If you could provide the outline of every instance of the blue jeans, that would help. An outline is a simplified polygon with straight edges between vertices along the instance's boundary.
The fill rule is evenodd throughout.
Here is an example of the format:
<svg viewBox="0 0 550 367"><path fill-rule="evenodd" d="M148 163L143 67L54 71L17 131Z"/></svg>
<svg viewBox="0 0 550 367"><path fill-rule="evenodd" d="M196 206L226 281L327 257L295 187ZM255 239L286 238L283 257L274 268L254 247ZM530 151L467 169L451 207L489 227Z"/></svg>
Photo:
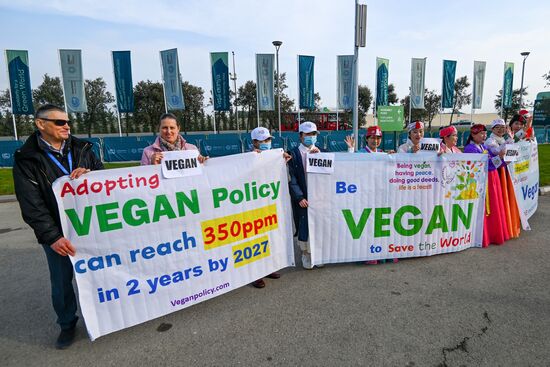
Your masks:
<svg viewBox="0 0 550 367"><path fill-rule="evenodd" d="M78 319L76 315L77 305L76 297L74 291L72 282L73 278L73 266L68 256L60 256L48 246L42 246L46 254L50 274L52 303L57 316L57 322L63 330L71 329L75 326Z"/></svg>

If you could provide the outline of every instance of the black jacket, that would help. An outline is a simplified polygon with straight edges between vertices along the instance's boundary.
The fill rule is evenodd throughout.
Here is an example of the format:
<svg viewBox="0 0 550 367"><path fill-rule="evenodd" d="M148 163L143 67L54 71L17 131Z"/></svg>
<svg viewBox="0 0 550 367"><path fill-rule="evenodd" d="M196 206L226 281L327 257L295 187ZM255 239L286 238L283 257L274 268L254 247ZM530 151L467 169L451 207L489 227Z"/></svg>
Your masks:
<svg viewBox="0 0 550 367"><path fill-rule="evenodd" d="M32 228L39 243L49 246L63 236L57 204L51 185L59 177L65 175L62 171L48 156L38 144L38 132L35 132L28 138L23 146L15 152L14 159L13 176L16 195L19 202L24 221ZM103 169L103 165L92 151L92 143L71 136L66 142L61 160L64 167L69 170L67 155L70 149L73 163L73 170L80 167L96 170Z"/></svg>

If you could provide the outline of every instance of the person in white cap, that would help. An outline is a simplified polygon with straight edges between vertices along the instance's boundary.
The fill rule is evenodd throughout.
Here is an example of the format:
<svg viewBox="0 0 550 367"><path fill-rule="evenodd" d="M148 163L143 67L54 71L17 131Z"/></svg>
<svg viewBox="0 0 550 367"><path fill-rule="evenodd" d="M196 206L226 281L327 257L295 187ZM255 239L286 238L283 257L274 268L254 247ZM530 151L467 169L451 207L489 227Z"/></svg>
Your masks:
<svg viewBox="0 0 550 367"><path fill-rule="evenodd" d="M407 126L408 133L408 137L407 142L399 146L398 153L417 153L420 149L420 141L424 136L424 123L418 120L411 123Z"/></svg>
<svg viewBox="0 0 550 367"><path fill-rule="evenodd" d="M290 182L289 186L292 203L294 220L298 238L298 244L302 252L302 266L306 269L312 269L309 239L308 220L307 180L306 169L306 162L307 154L311 154L320 152L319 148L315 146L318 133L316 123L307 121L300 124L299 129L300 145L289 152L292 158L288 164L289 168Z"/></svg>
<svg viewBox="0 0 550 367"><path fill-rule="evenodd" d="M493 156L498 156L502 159L504 156L506 149L506 144L514 144L514 139L510 137L513 135L510 129L506 127L506 124L504 120L499 118L492 121L491 126L492 133L491 133L490 137L486 140L485 145L489 151ZM503 161L499 164L495 164L495 167L498 169L503 162ZM506 133L508 133L509 137L505 137Z"/></svg>
<svg viewBox="0 0 550 367"><path fill-rule="evenodd" d="M497 170L501 185L506 221L508 228L508 233L510 238L515 238L519 237L521 225L520 224L519 211L514 191L514 187L509 173L503 158L506 152L506 145L514 143L513 133L510 128L506 126L505 121L501 119L495 119L492 123L492 132L490 137L486 140L485 145L492 156L491 161Z"/></svg>
<svg viewBox="0 0 550 367"><path fill-rule="evenodd" d="M260 153L263 151L270 150L272 146L272 141L273 137L270 133L268 129L264 127L257 127L251 131L252 147L253 151ZM251 283L255 288L265 288L265 283L263 279L259 279ZM274 279L279 279L281 275L277 271L268 275L267 278ZM290 155L283 151L283 156L287 162L290 158Z"/></svg>

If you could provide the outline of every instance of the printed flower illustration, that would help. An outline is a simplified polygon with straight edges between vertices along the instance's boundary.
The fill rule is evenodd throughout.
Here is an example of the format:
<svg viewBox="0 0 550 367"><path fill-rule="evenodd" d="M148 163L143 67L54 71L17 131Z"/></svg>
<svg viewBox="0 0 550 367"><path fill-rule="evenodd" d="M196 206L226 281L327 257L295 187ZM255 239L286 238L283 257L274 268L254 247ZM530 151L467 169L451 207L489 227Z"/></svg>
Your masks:
<svg viewBox="0 0 550 367"><path fill-rule="evenodd" d="M479 162L464 161L462 162L457 162L456 178L458 179L458 183L454 186L450 188L454 191L458 191L458 194L455 198L455 200L470 200L477 199L481 196L477 189L477 184L476 175L480 173L480 166Z"/></svg>

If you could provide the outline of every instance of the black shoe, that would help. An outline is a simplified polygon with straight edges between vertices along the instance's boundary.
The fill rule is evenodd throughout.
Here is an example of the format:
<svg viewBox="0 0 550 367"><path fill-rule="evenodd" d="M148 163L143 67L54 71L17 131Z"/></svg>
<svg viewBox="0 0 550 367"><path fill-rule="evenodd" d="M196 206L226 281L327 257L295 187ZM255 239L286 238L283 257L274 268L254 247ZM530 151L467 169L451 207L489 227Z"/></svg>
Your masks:
<svg viewBox="0 0 550 367"><path fill-rule="evenodd" d="M267 278L274 279L279 279L281 277L280 273L276 272L275 272L273 273L272 273L266 276Z"/></svg>
<svg viewBox="0 0 550 367"><path fill-rule="evenodd" d="M260 280L257 280L251 283L255 288L264 288L265 286L265 281L264 283L263 279L258 279Z"/></svg>
<svg viewBox="0 0 550 367"><path fill-rule="evenodd" d="M61 331L58 337L55 345L56 349L65 349L69 347L74 341L76 333L76 326L72 327L72 328L64 330Z"/></svg>

